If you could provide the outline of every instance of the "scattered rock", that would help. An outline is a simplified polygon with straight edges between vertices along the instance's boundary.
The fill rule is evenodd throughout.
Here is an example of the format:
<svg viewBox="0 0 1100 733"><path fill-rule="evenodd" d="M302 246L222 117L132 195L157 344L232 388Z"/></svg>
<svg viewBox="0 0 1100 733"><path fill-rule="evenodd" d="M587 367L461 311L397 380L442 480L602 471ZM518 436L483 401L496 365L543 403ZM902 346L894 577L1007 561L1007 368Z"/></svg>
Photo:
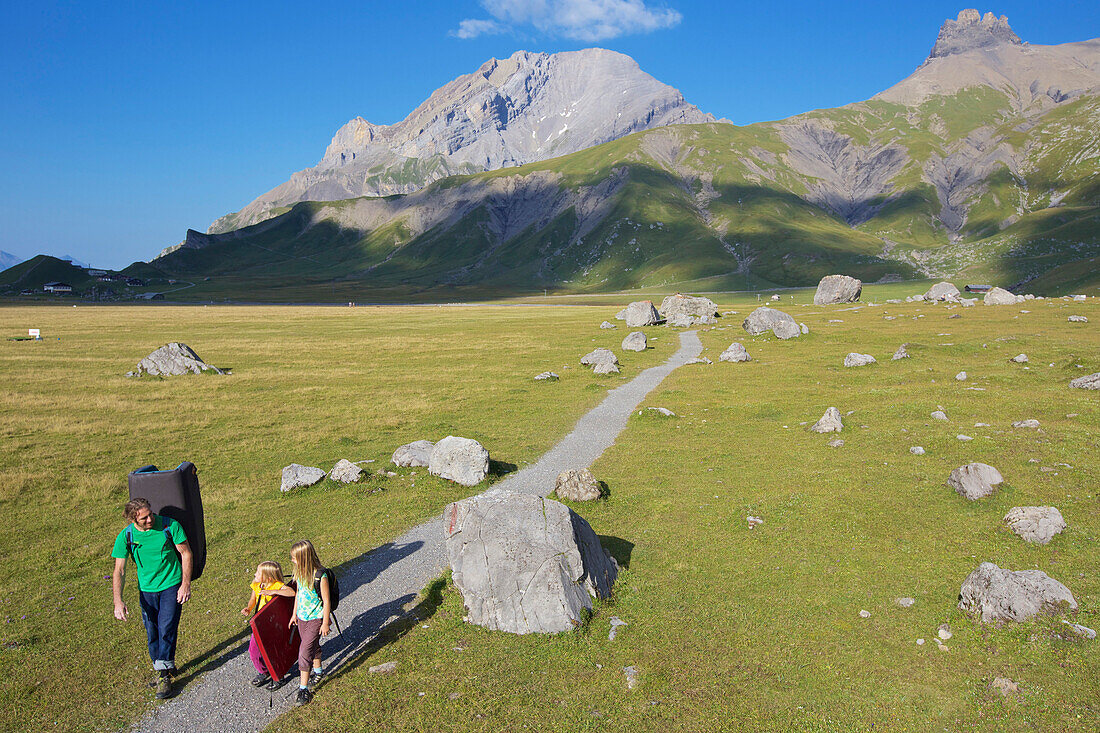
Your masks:
<svg viewBox="0 0 1100 733"><path fill-rule="evenodd" d="M946 482L960 495L969 500L976 500L992 494L1004 479L998 470L986 464L975 462L954 469Z"/></svg>
<svg viewBox="0 0 1100 733"><path fill-rule="evenodd" d="M1069 387L1074 388L1092 390L1096 390L1100 389L1100 372L1074 379L1069 382Z"/></svg>
<svg viewBox="0 0 1100 733"><path fill-rule="evenodd" d="M750 530L755 528L755 527L764 523L764 521L761 517L749 515L746 519Z"/></svg>
<svg viewBox="0 0 1100 733"><path fill-rule="evenodd" d="M589 469L583 468L578 470L572 469L566 470L559 474L556 481L555 492L558 498L574 501L591 501L601 498L601 486Z"/></svg>
<svg viewBox="0 0 1100 733"><path fill-rule="evenodd" d="M1069 626L1071 631L1078 636L1091 640L1096 638L1096 631L1088 627L1062 619L1063 624Z"/></svg>
<svg viewBox="0 0 1100 733"><path fill-rule="evenodd" d="M620 373L620 368L616 362L607 361L603 361L594 365L592 373L602 375L617 373Z"/></svg>
<svg viewBox="0 0 1100 733"><path fill-rule="evenodd" d="M559 375L554 372L550 371L546 371L539 374L534 377L534 380L539 381L556 381L560 379Z"/></svg>
<svg viewBox="0 0 1100 733"><path fill-rule="evenodd" d="M915 641L918 646L922 646L925 644L925 640L923 638L919 638Z"/></svg>
<svg viewBox="0 0 1100 733"><path fill-rule="evenodd" d="M630 689L634 689L638 684L638 673L635 667L632 665L623 668L624 675L626 680L627 688Z"/></svg>
<svg viewBox="0 0 1100 733"><path fill-rule="evenodd" d="M696 364L712 364L713 362L708 357L702 356L698 356L700 357L695 357L685 362L685 365Z"/></svg>
<svg viewBox="0 0 1100 733"><path fill-rule="evenodd" d="M644 326L655 325L660 321L660 315L651 301L646 300L644 301L636 301L629 304L625 310L624 319L628 327L636 328Z"/></svg>
<svg viewBox="0 0 1100 733"><path fill-rule="evenodd" d="M581 625L584 611L592 609L592 597L607 599L618 574L617 564L604 549L588 522L560 502L528 494L494 490L450 504L444 514L446 545L454 583L462 595L470 623L513 633L558 633Z"/></svg>
<svg viewBox="0 0 1100 733"><path fill-rule="evenodd" d="M583 356L580 360L580 364L588 366L594 366L602 362L609 362L615 364L619 363L617 357L611 350L604 348L597 348Z"/></svg>
<svg viewBox="0 0 1100 733"><path fill-rule="evenodd" d="M340 459L327 475L330 479L337 482L346 484L358 482L363 474L363 470L353 463L345 459Z"/></svg>
<svg viewBox="0 0 1100 733"><path fill-rule="evenodd" d="M985 294L983 301L985 305L1013 305L1024 300L1022 296L1017 296L1002 288L998 287L994 287Z"/></svg>
<svg viewBox="0 0 1100 733"><path fill-rule="evenodd" d="M676 417L675 413L668 409L663 407L648 407L645 409L649 411L653 411L663 416L670 417Z"/></svg>
<svg viewBox="0 0 1100 733"><path fill-rule="evenodd" d="M719 361L730 362L747 362L752 360L745 347L740 342L733 342L719 357Z"/></svg>
<svg viewBox="0 0 1100 733"><path fill-rule="evenodd" d="M392 661L369 667L368 672L371 674L389 674L394 672L399 664L395 661Z"/></svg>
<svg viewBox="0 0 1100 733"><path fill-rule="evenodd" d="M941 640L947 641L951 639L953 635L949 625L946 623L939 625L937 632L937 637Z"/></svg>
<svg viewBox="0 0 1100 733"><path fill-rule="evenodd" d="M216 374L223 374L227 372L205 363L188 345L178 342L171 342L153 351L139 362L134 372L128 372L126 376L136 377L145 374L152 376L176 376L190 373L199 374L206 371L210 371Z"/></svg>
<svg viewBox="0 0 1100 733"><path fill-rule="evenodd" d="M1023 428L1036 429L1040 427L1039 421L1034 419L1026 419L1028 420L1017 421L1012 423L1012 427L1017 428Z"/></svg>
<svg viewBox="0 0 1100 733"><path fill-rule="evenodd" d="M857 367L877 363L874 357L868 354L863 354L852 352L847 355L844 360L844 367Z"/></svg>
<svg viewBox="0 0 1100 733"><path fill-rule="evenodd" d="M910 358L910 355L907 350L908 343L903 343L896 351L892 356L892 360L897 360L901 359Z"/></svg>
<svg viewBox="0 0 1100 733"><path fill-rule="evenodd" d="M799 323L799 328L802 335L808 335L810 331L808 327L805 323Z"/></svg>
<svg viewBox="0 0 1100 733"><path fill-rule="evenodd" d="M948 315L948 319L957 319L961 318L961 314L953 314L949 316Z"/></svg>
<svg viewBox="0 0 1100 733"><path fill-rule="evenodd" d="M945 413L941 410L936 410L938 411L934 411L929 415L934 419L944 421L949 420Z"/></svg>
<svg viewBox="0 0 1100 733"><path fill-rule="evenodd" d="M1068 321L1071 322L1083 323L1087 323L1088 321L1087 317L1082 316L1078 315L1072 315L1068 317Z"/></svg>
<svg viewBox="0 0 1100 733"><path fill-rule="evenodd" d="M624 350L639 352L644 351L647 347L647 338L645 333L640 331L635 331L628 334L621 342L621 348Z"/></svg>
<svg viewBox="0 0 1100 733"><path fill-rule="evenodd" d="M1029 360L1026 354L1021 353L1013 357L1010 361L1017 363L1028 363Z"/></svg>
<svg viewBox="0 0 1100 733"><path fill-rule="evenodd" d="M829 447L835 448L844 447L845 441L841 439L834 439L827 443L828 448Z"/></svg>
<svg viewBox="0 0 1100 733"><path fill-rule="evenodd" d="M435 444L427 440L418 440L401 446L394 451L391 458L392 463L400 467L428 467L431 452Z"/></svg>
<svg viewBox="0 0 1100 733"><path fill-rule="evenodd" d="M773 326L772 331L775 336L783 340L787 340L801 336L802 332L801 328L794 322L781 321Z"/></svg>
<svg viewBox="0 0 1100 733"><path fill-rule="evenodd" d="M488 473L489 465L489 453L477 440L453 436L448 436L434 445L430 452L428 467L430 474L467 486L473 486L484 480Z"/></svg>
<svg viewBox="0 0 1100 733"><path fill-rule="evenodd" d="M604 320L600 325L600 329L613 329L617 327L608 321Z"/></svg>
<svg viewBox="0 0 1100 733"><path fill-rule="evenodd" d="M842 420L838 409L834 407L829 407L822 416L810 429L812 431L816 433L821 433L842 432L843 428Z"/></svg>
<svg viewBox="0 0 1100 733"><path fill-rule="evenodd" d="M943 281L934 285L922 296L924 300L931 301L941 301L958 298L960 294L959 289L949 282Z"/></svg>
<svg viewBox="0 0 1100 733"><path fill-rule="evenodd" d="M625 320L628 308L622 308L615 316L615 320Z"/></svg>
<svg viewBox="0 0 1100 733"><path fill-rule="evenodd" d="M717 313L717 305L708 298L689 296L678 293L663 298L659 311L666 320L678 315L685 315L691 318L713 318Z"/></svg>
<svg viewBox="0 0 1100 733"><path fill-rule="evenodd" d="M1066 528L1066 524L1058 509L1051 506L1026 506L1011 508L1002 519L1013 532L1029 543L1043 545L1048 544L1054 536L1058 534Z"/></svg>
<svg viewBox="0 0 1100 733"><path fill-rule="evenodd" d="M964 581L960 591L958 608L966 613L979 616L982 622L1005 621L1024 621L1039 613L1059 613L1064 606L1071 610L1077 610L1077 603L1067 587L1038 570L1013 571L1001 568L990 562L983 562Z"/></svg>
<svg viewBox="0 0 1100 733"><path fill-rule="evenodd" d="M293 463L282 469L282 474L280 490L286 492L296 488L313 486L323 480L326 476L326 472L319 468L305 466Z"/></svg>
<svg viewBox="0 0 1100 733"><path fill-rule="evenodd" d="M1086 296L1083 294L1076 294L1072 296L1072 300L1076 302L1083 302L1086 300Z"/></svg>
<svg viewBox="0 0 1100 733"><path fill-rule="evenodd" d="M911 597L902 597L895 600L897 605L903 608L909 608L915 604L915 599Z"/></svg>
<svg viewBox="0 0 1100 733"><path fill-rule="evenodd" d="M620 627L628 626L628 623L615 616L609 618L610 628L608 637L609 641L613 641L616 637Z"/></svg>
<svg viewBox="0 0 1100 733"><path fill-rule="evenodd" d="M1002 696L1006 697L1010 695L1019 694L1019 689L1018 684L1010 679L1001 677L996 677L989 685L990 689L1000 693Z"/></svg>
<svg viewBox="0 0 1100 733"><path fill-rule="evenodd" d="M909 449L911 454L918 455L925 455L926 452L924 448L920 446L914 446Z"/></svg>
<svg viewBox="0 0 1100 733"><path fill-rule="evenodd" d="M778 310L763 306L753 311L742 323L742 328L751 335L759 335L774 328L778 323L785 322L792 324L797 330L797 325L792 317L788 314Z"/></svg>
<svg viewBox="0 0 1100 733"><path fill-rule="evenodd" d="M859 616L862 618L868 618L872 615L871 614L870 612L862 608L859 612Z"/></svg>
<svg viewBox="0 0 1100 733"><path fill-rule="evenodd" d="M970 436L962 434L957 434L956 438L961 441L970 441L974 439Z"/></svg>
<svg viewBox="0 0 1100 733"><path fill-rule="evenodd" d="M771 301L776 302L780 300L781 299L779 295L777 294L773 294L770 298Z"/></svg>
<svg viewBox="0 0 1100 733"><path fill-rule="evenodd" d="M966 308L975 306L978 301L976 298L968 299L964 298L960 298L959 301L962 307Z"/></svg>
<svg viewBox="0 0 1100 733"><path fill-rule="evenodd" d="M813 301L815 305L825 305L858 301L861 295L862 285L861 280L843 275L830 275L820 279Z"/></svg>
<svg viewBox="0 0 1100 733"><path fill-rule="evenodd" d="M665 321L665 325L669 327L687 328L692 326L695 324L695 320L690 315L677 313L669 317Z"/></svg>

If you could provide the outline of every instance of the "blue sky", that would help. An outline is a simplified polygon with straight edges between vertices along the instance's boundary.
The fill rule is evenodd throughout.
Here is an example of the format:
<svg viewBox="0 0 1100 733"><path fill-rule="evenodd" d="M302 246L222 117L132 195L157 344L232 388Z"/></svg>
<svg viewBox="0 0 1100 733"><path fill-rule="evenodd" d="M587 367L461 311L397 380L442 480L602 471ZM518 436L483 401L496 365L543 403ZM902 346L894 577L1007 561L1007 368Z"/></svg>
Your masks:
<svg viewBox="0 0 1100 733"><path fill-rule="evenodd" d="M550 52L600 46L632 55L646 72L681 90L690 103L742 125L866 99L910 74L929 52L941 22L968 5L955 3L698 2L691 0L483 0L301 3L267 2L36 2L4 4L0 11L0 155L0 249L25 258L38 253L69 254L99 266L122 267L181 240L188 227L200 230L320 159L334 131L356 115L377 123L396 123L443 83L520 49ZM1022 39L1043 45L1100 37L1100 2L1013 2L977 8L1005 16Z"/></svg>

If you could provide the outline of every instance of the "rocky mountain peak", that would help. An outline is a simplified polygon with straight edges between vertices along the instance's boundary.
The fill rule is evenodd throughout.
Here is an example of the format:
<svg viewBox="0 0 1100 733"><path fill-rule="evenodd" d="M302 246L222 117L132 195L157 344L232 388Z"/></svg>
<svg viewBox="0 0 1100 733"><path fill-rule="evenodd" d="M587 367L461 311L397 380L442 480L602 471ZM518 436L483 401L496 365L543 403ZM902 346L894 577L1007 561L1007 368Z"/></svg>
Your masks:
<svg viewBox="0 0 1100 733"><path fill-rule="evenodd" d="M1022 45L1022 41L1009 25L1006 16L996 17L991 11L982 16L977 9L963 9L955 20L947 19L941 27L936 42L929 55L928 60L1002 44Z"/></svg>

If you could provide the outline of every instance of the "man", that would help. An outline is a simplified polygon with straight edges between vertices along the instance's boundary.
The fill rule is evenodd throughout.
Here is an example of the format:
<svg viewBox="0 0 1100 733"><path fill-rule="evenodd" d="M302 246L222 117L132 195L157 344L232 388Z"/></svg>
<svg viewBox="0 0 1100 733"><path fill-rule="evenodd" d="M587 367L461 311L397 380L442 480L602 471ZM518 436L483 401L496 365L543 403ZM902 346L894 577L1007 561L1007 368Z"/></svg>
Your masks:
<svg viewBox="0 0 1100 733"><path fill-rule="evenodd" d="M116 538L112 553L115 562L113 574L113 598L115 619L127 621L129 610L122 599L127 557L133 557L137 570L140 608L147 633L148 649L154 667L156 698L164 699L172 694L171 676L175 673L175 654L181 607L191 596L192 553L184 531L179 522L152 513L149 501L143 498L134 498L124 506L124 516L132 522Z"/></svg>

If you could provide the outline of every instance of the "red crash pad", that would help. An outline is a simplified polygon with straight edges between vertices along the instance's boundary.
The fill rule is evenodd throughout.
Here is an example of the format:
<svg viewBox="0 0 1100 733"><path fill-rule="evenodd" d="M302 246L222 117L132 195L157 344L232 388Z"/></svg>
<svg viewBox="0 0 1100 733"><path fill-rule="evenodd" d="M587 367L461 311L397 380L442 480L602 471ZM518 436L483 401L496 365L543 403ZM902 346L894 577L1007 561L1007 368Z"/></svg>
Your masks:
<svg viewBox="0 0 1100 733"><path fill-rule="evenodd" d="M294 598L276 595L249 621L262 657L268 671L274 679L279 680L296 664L299 652L300 638L296 625L288 628L289 622L294 612Z"/></svg>

